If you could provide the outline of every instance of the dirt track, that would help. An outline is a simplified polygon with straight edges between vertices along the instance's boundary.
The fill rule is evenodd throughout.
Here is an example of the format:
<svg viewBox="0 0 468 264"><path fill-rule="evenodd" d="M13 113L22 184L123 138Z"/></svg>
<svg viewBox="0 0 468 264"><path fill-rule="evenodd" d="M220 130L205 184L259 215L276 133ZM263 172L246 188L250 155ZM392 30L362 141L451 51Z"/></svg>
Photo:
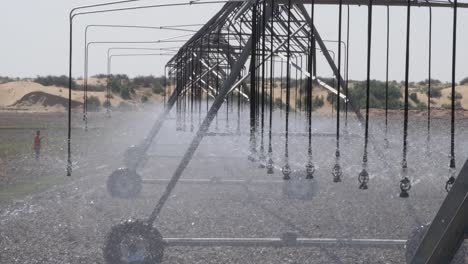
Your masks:
<svg viewBox="0 0 468 264"><path fill-rule="evenodd" d="M371 177L370 190L358 191L357 184L362 148L361 130L354 120L349 123L350 137L342 142L342 163L344 170L343 183L332 184L330 172L333 165L334 137L314 138L314 159L317 165L316 181L317 191L311 201L288 199L283 195L283 184L238 186L178 184L155 225L165 237L280 237L284 232L295 231L301 237L328 238L361 238L404 239L416 225L430 221L445 196L443 185L447 175L447 120L438 120L434 125L431 157L426 156L424 122L412 120L410 135L410 174L414 182L410 200L403 200L398 197L399 166L401 151L401 123L396 115L391 122L389 149L383 148L381 120L373 123L372 130L376 140L372 144L369 163ZM76 163L73 177L44 192L0 203L0 263L104 263L101 252L105 237L111 226L124 219L147 217L165 186L161 185L145 186L142 195L134 200L112 199L105 189L105 182L108 175L121 164L124 149L142 138L156 116L153 112L116 114L109 121L103 115L91 116L90 133L83 132L77 114L74 133L74 159ZM404 263L404 248L377 249L334 246L302 249L253 248L189 248L183 247L167 248L163 263ZM275 137L273 146L276 168L274 176L268 176L257 164L248 162L248 137L209 137L205 139L182 178L280 179L284 138ZM151 158L140 172L144 178L170 178L193 133L175 131L175 121L169 119L149 152ZM56 153L45 159L46 174L53 171L63 177L64 129L64 117L43 115L43 123L55 128L45 131L54 135ZM291 138L291 165L294 170L302 170L306 161L306 137ZM315 133L332 133L334 124L328 117L320 117L314 122ZM468 152L466 135L459 133L457 146L458 166L461 167ZM304 132L303 123L299 122L291 124L292 131ZM2 120L23 120L36 117L2 116ZM225 131L224 115L220 115L219 130ZM15 136L18 132L2 133L2 140ZM229 128L234 130L236 126L235 113ZM466 124L460 122L458 131L463 131ZM59 156L63 162L55 162ZM282 128L274 127L279 132Z"/></svg>

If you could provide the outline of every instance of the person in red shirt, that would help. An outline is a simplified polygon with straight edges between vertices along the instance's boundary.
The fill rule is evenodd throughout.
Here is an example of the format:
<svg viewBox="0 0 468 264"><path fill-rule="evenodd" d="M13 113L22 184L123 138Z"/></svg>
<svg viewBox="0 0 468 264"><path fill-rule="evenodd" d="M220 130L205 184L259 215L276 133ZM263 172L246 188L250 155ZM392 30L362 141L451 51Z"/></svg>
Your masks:
<svg viewBox="0 0 468 264"><path fill-rule="evenodd" d="M34 143L33 148L35 152L36 161L37 159L38 161L40 157L41 145L41 141L42 137L40 137L40 130L36 131L36 136L34 138Z"/></svg>

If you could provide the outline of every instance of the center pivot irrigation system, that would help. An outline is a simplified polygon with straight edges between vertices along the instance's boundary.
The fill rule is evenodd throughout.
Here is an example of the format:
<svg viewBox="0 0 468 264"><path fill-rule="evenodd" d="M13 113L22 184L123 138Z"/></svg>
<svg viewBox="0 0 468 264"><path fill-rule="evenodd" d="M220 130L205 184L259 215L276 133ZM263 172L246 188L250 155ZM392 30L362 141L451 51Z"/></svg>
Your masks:
<svg viewBox="0 0 468 264"><path fill-rule="evenodd" d="M455 80L457 9L467 8L468 4L455 1L387 0L267 0L200 1L119 8L109 7L140 1L130 0L74 8L70 14L70 86L69 101L71 106L73 21L77 16L151 8L167 8L177 6L224 4L218 12L180 47L162 48L134 47L108 47L108 71L109 77L112 57L127 56L173 56L165 66L165 92L171 91L163 111L144 140L126 152L126 168L117 169L108 179L107 186L112 196L120 198L134 198L141 192L143 183L167 185L151 214L146 220L128 221L114 226L107 237L104 254L107 263L161 263L165 247L178 246L300 247L338 246L407 247L406 260L410 263L464 263L464 248L459 248L465 237L468 220L468 205L466 199L468 191L468 162L456 178L455 153ZM368 146L373 137L369 132L369 112L372 29L372 12L375 5L387 7L387 34L385 142L387 142L388 110L388 75L390 6L406 7L406 48L402 168L400 182L400 197L408 199L411 186L407 159L409 95L409 73L411 10L415 7L428 7L430 14L428 101L431 95L432 7L453 9L452 70L452 103L449 177L445 187L449 193L432 224L416 230L408 240L299 238L293 233L287 233L279 238L164 238L153 225L178 182L198 184L273 184L284 183L289 198L309 199L313 192L314 165L312 138L318 136L331 136L312 133L313 87L321 86L336 96L336 139L335 163L331 171L333 183L341 182L343 173L340 163L341 111L345 111L345 122L350 108L364 127L362 169L358 176L358 187L362 190L369 189ZM249 110L249 161L256 162L270 174L274 173L272 137L273 114L274 108L279 108L284 122L285 151L282 167L283 180L259 181L202 179L194 180L179 179L205 136L241 135L241 111ZM187 129L187 120L195 134L181 161L170 179L144 180L137 172L148 158L148 150L175 105L177 131ZM368 6L366 104L364 116L348 96L349 29L350 5ZM289 137L299 135L289 132L291 111L305 120L307 131L301 135L308 138L307 162L303 174L293 175L289 162ZM326 46L315 25L314 17L316 5L338 5L338 35L336 41L337 55ZM226 129L229 130L229 116L237 103L237 128L235 132L213 133L209 129L214 120L218 130L219 109L226 104ZM331 84L317 77L317 57L322 53L337 80ZM90 26L180 30L190 32L194 29L181 26L163 27L109 25L90 25ZM89 42L85 41L85 80L88 73L88 49L91 44L140 44L144 42ZM71 128L71 107L69 107L68 159L67 174L72 175ZM347 7L346 40L342 39L343 5ZM430 103L428 103L428 141L430 141ZM206 113L202 117L202 105L206 97ZM194 113L198 113L199 125L194 125ZM274 94L279 80L280 96ZM166 53L147 53L155 50L164 50ZM291 92L293 92L295 105L291 105ZM146 53L128 53L128 50L141 51ZM84 120L86 121L86 88ZM276 105L275 98L280 100L280 106ZM127 53L112 53L121 50Z"/></svg>

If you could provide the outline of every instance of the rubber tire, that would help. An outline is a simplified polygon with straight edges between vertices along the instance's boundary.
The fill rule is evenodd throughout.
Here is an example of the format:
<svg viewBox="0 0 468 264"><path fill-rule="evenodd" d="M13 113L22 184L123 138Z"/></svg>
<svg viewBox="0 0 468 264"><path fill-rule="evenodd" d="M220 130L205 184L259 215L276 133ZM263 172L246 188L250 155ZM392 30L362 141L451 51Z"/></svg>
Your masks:
<svg viewBox="0 0 468 264"><path fill-rule="evenodd" d="M426 224L416 228L410 235L406 243L406 254L405 252L406 263L410 263L415 254L417 249L425 234L429 228L430 224ZM461 247L459 249L453 260L452 259L451 264L465 264L465 258L466 250L463 243Z"/></svg>
<svg viewBox="0 0 468 264"><path fill-rule="evenodd" d="M143 185L142 181L142 177L135 171L127 168L120 168L112 173L108 178L107 183L107 189L111 196L117 198L129 199L137 197L141 193ZM130 187L126 190L122 190L118 185L122 185L122 182Z"/></svg>
<svg viewBox="0 0 468 264"><path fill-rule="evenodd" d="M149 224L140 220L136 221L129 220L112 227L110 232L108 233L103 251L105 262L109 264L157 264L162 262L164 251L164 244L161 233ZM148 255L146 255L144 260L140 261L134 261L128 262L122 259L121 252L121 244L128 235L134 235L142 237L148 242Z"/></svg>

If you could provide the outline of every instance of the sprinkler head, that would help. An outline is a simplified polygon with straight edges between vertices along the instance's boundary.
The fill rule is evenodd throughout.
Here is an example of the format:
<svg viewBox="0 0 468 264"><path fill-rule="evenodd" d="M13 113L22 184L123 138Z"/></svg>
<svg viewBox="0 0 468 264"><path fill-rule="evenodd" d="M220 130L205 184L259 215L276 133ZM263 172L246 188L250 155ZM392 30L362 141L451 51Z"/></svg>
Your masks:
<svg viewBox="0 0 468 264"><path fill-rule="evenodd" d="M408 192L411 188L411 182L408 177L404 177L400 182L400 191L401 189L400 196L402 198L407 198L409 197L409 193Z"/></svg>
<svg viewBox="0 0 468 264"><path fill-rule="evenodd" d="M266 159L265 155L263 151L260 152L259 163L259 168L265 168L266 166Z"/></svg>
<svg viewBox="0 0 468 264"><path fill-rule="evenodd" d="M338 163L334 165L332 172L333 178L333 182L336 183L341 182L342 170L341 166Z"/></svg>
<svg viewBox="0 0 468 264"><path fill-rule="evenodd" d="M306 179L312 179L314 178L315 168L314 163L313 165L312 161L309 161L307 165L306 166Z"/></svg>
<svg viewBox="0 0 468 264"><path fill-rule="evenodd" d="M366 190L368 189L368 185L367 184L369 181L369 175L366 169L363 169L360 173L358 179L358 180L360 184L359 189Z"/></svg>
<svg viewBox="0 0 468 264"><path fill-rule="evenodd" d="M69 163L69 165L67 165L67 175L69 178L72 174L72 167Z"/></svg>
<svg viewBox="0 0 468 264"><path fill-rule="evenodd" d="M248 160L252 162L255 162L256 160L255 154L253 153L252 153L248 155Z"/></svg>
<svg viewBox="0 0 468 264"><path fill-rule="evenodd" d="M290 180L291 169L288 163L286 163L286 165L282 168L283 178L285 180Z"/></svg>
<svg viewBox="0 0 468 264"><path fill-rule="evenodd" d="M451 192L450 191L455 181L455 177L451 176L453 177L450 177L448 181L446 182L445 189L447 192Z"/></svg>
<svg viewBox="0 0 468 264"><path fill-rule="evenodd" d="M274 163L272 159L273 158L269 158L268 162L266 166L267 170L267 174L274 174Z"/></svg>
<svg viewBox="0 0 468 264"><path fill-rule="evenodd" d="M450 191L452 187L455 182L456 178L455 179L456 169L455 164L450 163L451 167L449 169L449 179L446 183L446 184L445 188L448 193ZM452 166L453 164L453 168Z"/></svg>

